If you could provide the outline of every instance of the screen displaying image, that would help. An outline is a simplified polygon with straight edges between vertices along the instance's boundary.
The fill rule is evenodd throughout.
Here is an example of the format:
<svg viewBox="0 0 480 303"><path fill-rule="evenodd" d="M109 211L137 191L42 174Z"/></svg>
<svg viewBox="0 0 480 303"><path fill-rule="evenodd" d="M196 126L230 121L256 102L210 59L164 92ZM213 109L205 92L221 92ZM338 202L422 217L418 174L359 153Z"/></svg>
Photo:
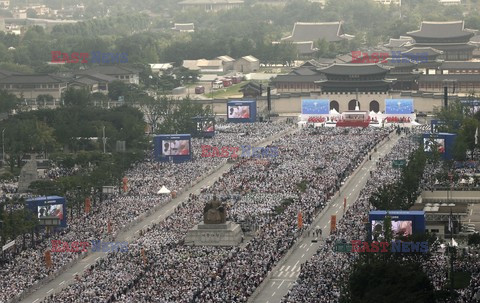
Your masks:
<svg viewBox="0 0 480 303"><path fill-rule="evenodd" d="M38 218L42 218L55 217L60 218L58 219L63 220L63 205L61 204L50 204L42 206L38 206Z"/></svg>
<svg viewBox="0 0 480 303"><path fill-rule="evenodd" d="M228 118L234 118L249 119L250 117L250 106L244 106L240 105L242 106L228 106Z"/></svg>
<svg viewBox="0 0 480 303"><path fill-rule="evenodd" d="M413 227L412 222L413 221L404 221L402 220L398 221L392 220L391 222L393 235L396 236L407 236L412 234ZM374 240L382 240L385 238L384 231L384 222L383 220L379 221L375 220L372 220L372 236Z"/></svg>
<svg viewBox="0 0 480 303"><path fill-rule="evenodd" d="M189 140L163 140L162 143L162 154L171 156L176 155L189 155L190 153L190 149Z"/></svg>
<svg viewBox="0 0 480 303"><path fill-rule="evenodd" d="M215 131L215 128L214 121L200 121L198 122L197 123L197 132L209 133Z"/></svg>
<svg viewBox="0 0 480 303"><path fill-rule="evenodd" d="M445 139L441 138L431 139L433 138L424 138L424 148L425 152L432 152L435 148L435 146L439 153L445 153Z"/></svg>
<svg viewBox="0 0 480 303"><path fill-rule="evenodd" d="M385 100L386 106L385 114L410 114L414 112L413 105L413 99L387 99Z"/></svg>
<svg viewBox="0 0 480 303"><path fill-rule="evenodd" d="M327 99L306 99L302 100L302 114L329 114L329 100Z"/></svg>

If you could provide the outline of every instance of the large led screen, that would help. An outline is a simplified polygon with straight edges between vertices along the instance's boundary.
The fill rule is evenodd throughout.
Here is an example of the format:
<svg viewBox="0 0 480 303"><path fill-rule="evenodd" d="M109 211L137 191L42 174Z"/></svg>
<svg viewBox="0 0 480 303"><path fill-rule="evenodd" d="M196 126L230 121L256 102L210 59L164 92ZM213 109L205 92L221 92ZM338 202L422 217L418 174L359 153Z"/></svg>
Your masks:
<svg viewBox="0 0 480 303"><path fill-rule="evenodd" d="M411 114L414 112L413 103L413 99L386 99L385 102L386 105L385 114L396 114L398 115Z"/></svg>
<svg viewBox="0 0 480 303"><path fill-rule="evenodd" d="M424 138L424 148L425 152L431 152L436 149L437 151L441 153L445 153L445 139L443 138L434 138L436 139L430 138Z"/></svg>
<svg viewBox="0 0 480 303"><path fill-rule="evenodd" d="M398 221L392 220L391 223L392 228L393 236L407 236L413 234L413 226L412 221L406 220L402 220ZM372 220L372 237L377 240L385 238L385 234L384 221L382 220Z"/></svg>
<svg viewBox="0 0 480 303"><path fill-rule="evenodd" d="M58 218L63 221L63 205L61 204L48 204L41 206L37 206L38 213L38 218Z"/></svg>
<svg viewBox="0 0 480 303"><path fill-rule="evenodd" d="M200 133L210 133L215 131L215 127L214 122L213 120L209 121L198 121L197 124L197 132Z"/></svg>
<svg viewBox="0 0 480 303"><path fill-rule="evenodd" d="M189 140L163 140L162 143L163 144L162 149L162 154L166 156L188 155L190 154L190 147Z"/></svg>
<svg viewBox="0 0 480 303"><path fill-rule="evenodd" d="M250 119L250 106L246 105L229 105L227 111L228 118Z"/></svg>
<svg viewBox="0 0 480 303"><path fill-rule="evenodd" d="M310 115L318 114L316 115L324 114L329 114L329 100L327 99L303 99L302 102L302 114L312 114Z"/></svg>

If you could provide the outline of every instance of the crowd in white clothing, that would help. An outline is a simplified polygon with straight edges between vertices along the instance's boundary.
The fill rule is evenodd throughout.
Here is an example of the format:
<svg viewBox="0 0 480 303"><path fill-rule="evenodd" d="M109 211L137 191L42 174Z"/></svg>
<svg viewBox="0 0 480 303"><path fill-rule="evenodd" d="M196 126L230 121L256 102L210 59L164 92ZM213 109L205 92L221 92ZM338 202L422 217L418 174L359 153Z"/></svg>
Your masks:
<svg viewBox="0 0 480 303"><path fill-rule="evenodd" d="M44 254L51 247L50 240L75 241L88 241L109 238L114 238L119 230L153 207L167 203L171 198L167 196L161 196L156 193L163 185L173 191L180 192L189 186L209 170L221 164L225 160L214 158L203 158L199 156L203 139L192 139L194 153L198 154L193 161L177 164L155 162L151 157L135 166L126 173L128 180L130 191L126 194L115 193L102 202L95 205L90 213L72 218L68 217L68 226L65 230L51 235L41 234L41 240L37 242L34 248L29 247L25 250L15 254L6 254L6 261L0 268L0 302L6 302L20 295L39 281L58 270L79 256L79 253L52 253L52 261L53 267L47 269L45 265ZM254 144L264 139L288 129L291 125L283 123L253 123L251 124L235 124L229 125L228 132L218 132L214 138L207 140L216 145L225 144ZM60 171L52 175L56 178L64 172ZM112 232L108 232L108 224L110 224ZM28 234L25 238L30 241Z"/></svg>
<svg viewBox="0 0 480 303"><path fill-rule="evenodd" d="M315 214L325 206L329 198L339 187L341 183L362 161L375 144L387 136L390 131L383 129L348 129L325 128L321 129L303 129L297 133L282 137L272 144L279 147L279 157L267 160L241 159L213 185L198 196L194 195L164 221L151 228L130 245L129 253L110 253L104 261L99 262L73 284L60 293L53 296L47 302L94 302L98 301L139 302L245 302L263 280L268 272L295 242L301 233L297 224L297 215L301 211L305 227L310 224ZM202 220L204 204L215 195L226 202L228 219L234 221L250 220L258 226L253 237L237 247L200 247L185 245L184 240L187 231ZM306 182L307 186L303 187L301 182Z"/></svg>

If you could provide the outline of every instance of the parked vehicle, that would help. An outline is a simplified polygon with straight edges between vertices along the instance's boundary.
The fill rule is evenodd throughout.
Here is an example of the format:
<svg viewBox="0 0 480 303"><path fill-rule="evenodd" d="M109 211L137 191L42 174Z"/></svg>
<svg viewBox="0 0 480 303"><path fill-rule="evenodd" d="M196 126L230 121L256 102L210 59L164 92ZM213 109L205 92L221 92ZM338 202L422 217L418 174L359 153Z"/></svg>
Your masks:
<svg viewBox="0 0 480 303"><path fill-rule="evenodd" d="M220 89L224 87L223 84L223 82L218 80L213 82L212 83L212 89Z"/></svg>
<svg viewBox="0 0 480 303"><path fill-rule="evenodd" d="M205 92L205 87L203 86L196 86L195 89L195 94L204 94Z"/></svg>
<svg viewBox="0 0 480 303"><path fill-rule="evenodd" d="M223 87L228 87L232 85L232 80L230 79L224 79L222 80L223 84Z"/></svg>

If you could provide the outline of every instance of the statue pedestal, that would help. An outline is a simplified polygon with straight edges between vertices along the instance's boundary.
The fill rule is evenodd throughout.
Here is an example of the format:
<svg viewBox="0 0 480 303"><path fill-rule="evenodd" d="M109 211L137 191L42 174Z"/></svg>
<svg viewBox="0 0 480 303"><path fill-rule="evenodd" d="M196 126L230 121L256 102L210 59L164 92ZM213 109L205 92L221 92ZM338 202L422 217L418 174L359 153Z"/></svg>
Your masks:
<svg viewBox="0 0 480 303"><path fill-rule="evenodd" d="M235 246L241 243L243 233L240 225L230 221L225 222L227 223L217 224L206 224L202 222L187 232L185 240L185 245L202 246Z"/></svg>

